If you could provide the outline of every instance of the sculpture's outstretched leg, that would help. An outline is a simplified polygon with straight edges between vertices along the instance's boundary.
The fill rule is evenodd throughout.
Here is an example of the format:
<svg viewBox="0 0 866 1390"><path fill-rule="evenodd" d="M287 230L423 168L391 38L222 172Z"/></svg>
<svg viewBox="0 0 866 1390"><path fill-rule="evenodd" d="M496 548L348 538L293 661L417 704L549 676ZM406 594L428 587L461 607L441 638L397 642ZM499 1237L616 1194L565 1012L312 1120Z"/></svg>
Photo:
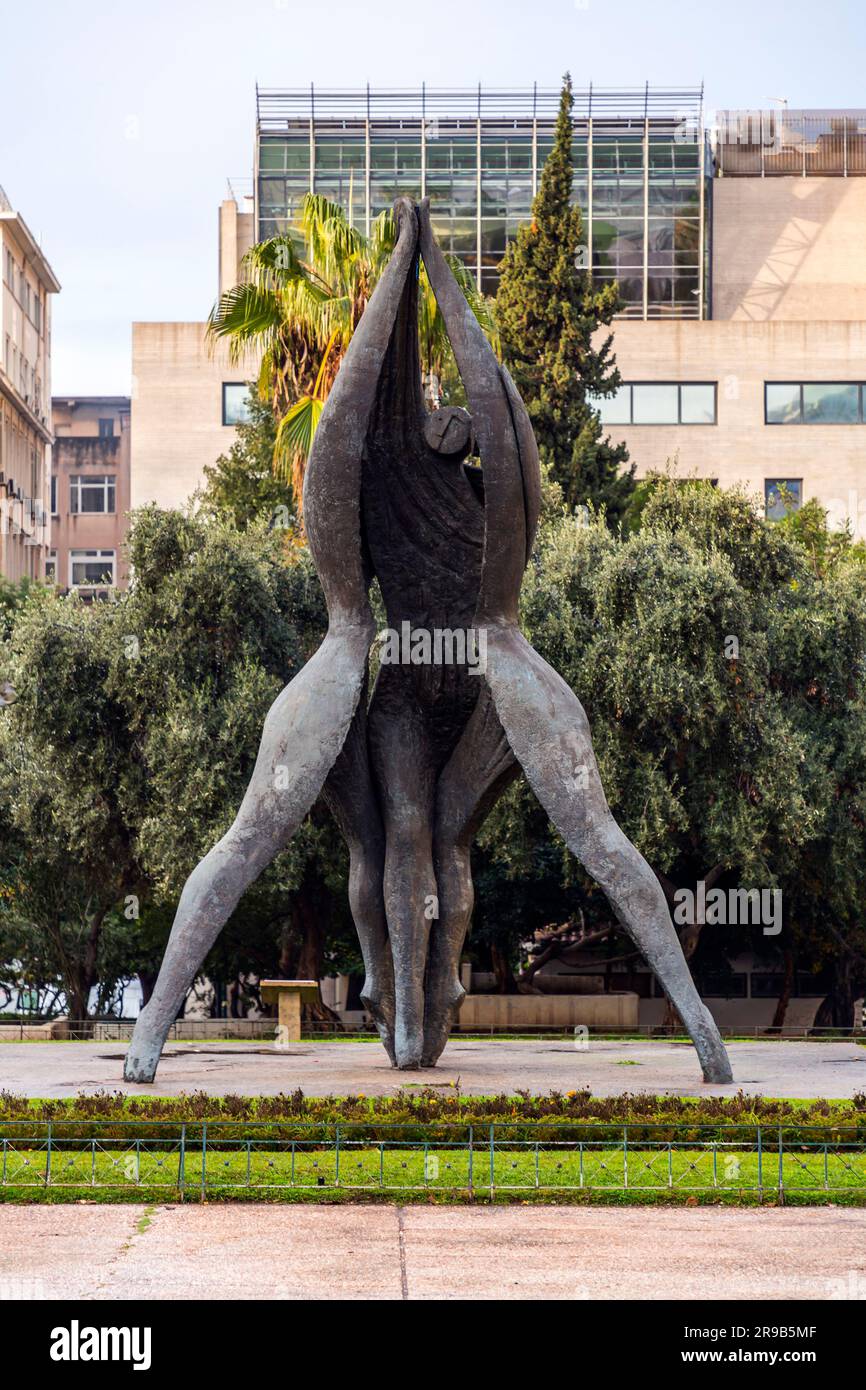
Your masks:
<svg viewBox="0 0 866 1390"><path fill-rule="evenodd" d="M459 742L437 783L434 831L434 860L438 894L438 917L432 924L426 984L423 1066L434 1066L446 1045L465 993L459 977L459 962L474 906L474 891L471 870L471 843L485 817L519 770L494 709L488 688L484 686Z"/></svg>
<svg viewBox="0 0 866 1390"><path fill-rule="evenodd" d="M126 1081L152 1082L168 1031L207 953L244 892L286 844L315 801L345 741L364 683L372 625L362 625L329 632L318 651L272 705L267 717L254 771L233 826L192 872L184 887L154 993L137 1021L123 1070Z"/></svg>
<svg viewBox="0 0 866 1390"><path fill-rule="evenodd" d="M487 677L504 730L532 788L574 854L603 889L619 919L656 974L694 1042L706 1082L725 1083L733 1081L729 1060L714 1020L700 998L680 946L661 887L648 864L618 826L608 807L593 753L588 720L574 693L515 628L505 627L487 630Z"/></svg>
<svg viewBox="0 0 866 1390"><path fill-rule="evenodd" d="M372 780L367 743L366 690L362 696L345 745L325 784L323 796L339 825L347 844L350 860L348 893L365 967L365 980L361 995L362 1002L373 1018L392 1064L396 1063L394 1047L395 1011L394 972L383 895L385 838L381 815Z"/></svg>
<svg viewBox="0 0 866 1390"><path fill-rule="evenodd" d="M398 1068L419 1068L423 1053L424 987L428 942L434 917L437 895L432 842L436 771L427 725L420 708L408 692L403 668L391 666L381 668L370 710L370 746L385 828L384 900L393 959L396 1002L395 1052Z"/></svg>

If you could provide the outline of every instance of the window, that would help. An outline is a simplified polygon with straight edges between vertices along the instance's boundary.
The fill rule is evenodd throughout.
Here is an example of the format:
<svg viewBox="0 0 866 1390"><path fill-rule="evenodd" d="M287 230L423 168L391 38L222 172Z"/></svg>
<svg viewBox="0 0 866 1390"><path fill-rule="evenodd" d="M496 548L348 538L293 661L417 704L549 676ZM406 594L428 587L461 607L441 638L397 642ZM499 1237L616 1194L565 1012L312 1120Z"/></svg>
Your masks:
<svg viewBox="0 0 866 1390"><path fill-rule="evenodd" d="M46 563L45 578L47 583L56 583L57 553L57 549L50 549Z"/></svg>
<svg viewBox="0 0 866 1390"><path fill-rule="evenodd" d="M115 550L71 550L69 559L70 587L86 586L113 585L115 581Z"/></svg>
<svg viewBox="0 0 866 1390"><path fill-rule="evenodd" d="M51 515L54 517L58 516L58 477L54 473L51 478Z"/></svg>
<svg viewBox="0 0 866 1390"><path fill-rule="evenodd" d="M114 418L99 418L98 425L100 438L112 438L114 435Z"/></svg>
<svg viewBox="0 0 866 1390"><path fill-rule="evenodd" d="M765 387L765 423L769 425L814 424L858 424L864 421L864 384L855 382L822 382L782 383L766 382Z"/></svg>
<svg viewBox="0 0 866 1390"><path fill-rule="evenodd" d="M115 513L115 475L72 475L70 479L70 510L71 514L88 513Z"/></svg>
<svg viewBox="0 0 866 1390"><path fill-rule="evenodd" d="M632 401L632 424L658 424L677 423L679 416L679 389L676 384L654 385L635 385L631 387Z"/></svg>
<svg viewBox="0 0 866 1390"><path fill-rule="evenodd" d="M222 386L222 422L224 426L234 426L246 422L249 418L249 407L248 402L249 386L245 383L231 383L225 382Z"/></svg>
<svg viewBox="0 0 866 1390"><path fill-rule="evenodd" d="M799 510L802 499L802 479L766 479L765 484L765 515L768 520L780 520L793 511Z"/></svg>
<svg viewBox="0 0 866 1390"><path fill-rule="evenodd" d="M612 397L588 397L589 402L598 410L603 424L682 425L714 425L716 421L716 382L662 383L624 383Z"/></svg>
<svg viewBox="0 0 866 1390"><path fill-rule="evenodd" d="M704 998L717 998L734 999L747 997L747 975L742 972L720 970L705 972L697 981L700 994Z"/></svg>

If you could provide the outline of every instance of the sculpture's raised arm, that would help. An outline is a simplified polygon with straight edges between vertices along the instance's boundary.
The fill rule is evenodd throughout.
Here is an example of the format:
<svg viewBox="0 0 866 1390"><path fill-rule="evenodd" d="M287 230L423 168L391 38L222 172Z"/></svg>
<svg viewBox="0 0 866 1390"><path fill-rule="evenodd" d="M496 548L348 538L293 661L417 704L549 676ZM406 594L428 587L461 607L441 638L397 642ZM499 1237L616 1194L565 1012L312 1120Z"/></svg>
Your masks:
<svg viewBox="0 0 866 1390"><path fill-rule="evenodd" d="M486 521L484 562L478 608L478 622L516 621L519 589L535 533L540 503L540 486L537 448L526 410L506 370L501 366L434 239L431 228L428 199L419 206L421 254L444 321L467 394L484 471Z"/></svg>
<svg viewBox="0 0 866 1390"><path fill-rule="evenodd" d="M369 419L374 405L382 368L408 275L412 270L418 247L418 221L415 206L405 197L394 204L398 230L397 245L353 336L322 413L305 475L304 510L309 543L328 603L332 626L343 621L357 621L359 613L367 614L367 581L363 573L360 516L361 458Z"/></svg>

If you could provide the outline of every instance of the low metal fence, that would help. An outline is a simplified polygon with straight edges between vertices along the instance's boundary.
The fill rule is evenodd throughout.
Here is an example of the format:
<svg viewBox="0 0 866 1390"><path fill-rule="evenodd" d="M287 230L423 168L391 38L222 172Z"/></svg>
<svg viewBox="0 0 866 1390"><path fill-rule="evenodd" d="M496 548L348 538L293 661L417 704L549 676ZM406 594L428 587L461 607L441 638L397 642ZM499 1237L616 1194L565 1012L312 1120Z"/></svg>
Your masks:
<svg viewBox="0 0 866 1390"><path fill-rule="evenodd" d="M130 1041L135 1025L135 1020L73 1020L59 1019L54 1021L26 1020L4 1021L0 1015L0 1041L70 1040L75 1041ZM276 1018L228 1019L179 1020L170 1027L167 1040L171 1042L257 1041L273 1044L277 1030ZM803 1026L764 1027L754 1026L742 1027L720 1026L722 1037L769 1040L866 1040L866 1028L819 1028ZM454 1028L453 1037L467 1040L497 1036L534 1039L573 1039L576 1025L538 1025ZM681 1026L658 1024L589 1026L589 1036L597 1041L605 1039L688 1039ZM348 1026L338 1022L330 1023L302 1024L302 1036L305 1041L336 1037L376 1041L379 1035L371 1025Z"/></svg>
<svg viewBox="0 0 866 1390"><path fill-rule="evenodd" d="M866 1199L866 1133L862 1127L731 1125L709 1127L603 1123L567 1124L412 1125L230 1122L34 1121L0 1122L0 1189L24 1195L57 1188L179 1196L302 1194L315 1191L436 1193L487 1196L503 1193L710 1192L778 1201L785 1197Z"/></svg>

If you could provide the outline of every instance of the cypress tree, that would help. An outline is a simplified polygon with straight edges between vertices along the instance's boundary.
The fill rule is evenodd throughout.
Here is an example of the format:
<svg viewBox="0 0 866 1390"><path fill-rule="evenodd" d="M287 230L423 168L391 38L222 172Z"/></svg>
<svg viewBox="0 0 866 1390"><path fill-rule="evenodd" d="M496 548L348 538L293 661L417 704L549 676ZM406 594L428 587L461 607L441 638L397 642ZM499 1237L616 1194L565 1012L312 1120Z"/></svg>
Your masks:
<svg viewBox="0 0 866 1390"><path fill-rule="evenodd" d="M527 406L543 460L561 487L569 507L585 504L606 508L609 521L620 519L634 489L634 467L627 468L627 447L606 440L598 412L587 400L587 395L611 395L621 382L612 351L612 334L594 341L599 328L609 325L621 304L615 284L593 289L589 267L585 263L585 238L581 209L573 201L572 114L573 98L570 74L565 75L554 144L543 170L529 225L522 226L503 259L496 303L504 359Z"/></svg>

